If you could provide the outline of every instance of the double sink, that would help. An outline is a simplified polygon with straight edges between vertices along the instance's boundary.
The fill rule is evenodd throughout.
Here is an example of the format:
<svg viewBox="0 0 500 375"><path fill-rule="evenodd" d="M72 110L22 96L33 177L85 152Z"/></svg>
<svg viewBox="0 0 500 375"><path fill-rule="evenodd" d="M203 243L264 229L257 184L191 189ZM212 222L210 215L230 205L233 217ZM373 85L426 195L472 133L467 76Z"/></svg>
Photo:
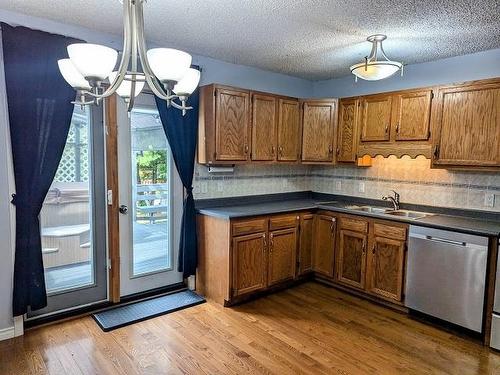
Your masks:
<svg viewBox="0 0 500 375"><path fill-rule="evenodd" d="M344 207L350 210L363 212L382 215L394 216L403 217L412 220L417 220L428 216L432 216L434 214L424 212L407 210L398 209L396 210L388 208L376 206L362 205L350 205ZM321 204L326 205L339 202L321 202Z"/></svg>

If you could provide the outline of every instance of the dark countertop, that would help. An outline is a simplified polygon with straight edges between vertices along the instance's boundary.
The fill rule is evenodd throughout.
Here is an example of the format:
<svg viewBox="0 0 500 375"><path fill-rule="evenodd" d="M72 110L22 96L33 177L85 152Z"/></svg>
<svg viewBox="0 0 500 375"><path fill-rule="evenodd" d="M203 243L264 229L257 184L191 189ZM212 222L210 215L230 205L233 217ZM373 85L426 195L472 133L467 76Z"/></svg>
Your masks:
<svg viewBox="0 0 500 375"><path fill-rule="evenodd" d="M310 193L282 194L275 194L267 196L247 197L241 197L225 199L215 199L208 201L197 201L197 210L199 214L217 217L223 219L229 219L281 213L307 210L320 209L388 220L408 223L409 224L458 231L470 234L498 237L500 236L500 213L466 210L449 209L438 207L407 205L402 204L402 209L407 209L431 213L432 215L414 220L409 218L378 213L372 213L355 210L348 207L354 205L371 205L387 207L387 202L353 197L316 194Z"/></svg>

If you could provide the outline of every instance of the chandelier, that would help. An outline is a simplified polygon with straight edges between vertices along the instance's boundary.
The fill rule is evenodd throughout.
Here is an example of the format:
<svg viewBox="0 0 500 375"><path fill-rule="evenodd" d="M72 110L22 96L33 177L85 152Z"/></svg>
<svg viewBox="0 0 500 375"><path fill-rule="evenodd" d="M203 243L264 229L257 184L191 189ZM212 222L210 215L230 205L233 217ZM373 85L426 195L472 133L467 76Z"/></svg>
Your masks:
<svg viewBox="0 0 500 375"><path fill-rule="evenodd" d="M386 35L381 34L377 34L368 37L367 40L372 43L372 48L369 56L365 57L365 61L354 65L350 67L351 73L355 75L355 81L357 82L358 78L371 81L380 80L390 77L399 70L401 70L401 76L403 76L403 64L399 62L390 60L385 54L381 43L387 38ZM379 54L382 59L378 60Z"/></svg>
<svg viewBox="0 0 500 375"><path fill-rule="evenodd" d="M77 92L78 99L71 103L83 106L98 103L104 98L116 93L124 99L130 113L134 104L134 99L142 90L146 82L154 94L167 102L167 106L181 110L183 115L192 107L187 106L187 99L197 87L200 79L200 70L190 68L192 59L191 55L179 50L168 48L155 48L147 50L145 41L143 7L146 0L123 0L124 32L123 50L117 70L113 70L116 65L118 57L118 52L111 48L97 44L83 43L70 44L67 48L69 58L58 60L58 66L63 77Z"/></svg>

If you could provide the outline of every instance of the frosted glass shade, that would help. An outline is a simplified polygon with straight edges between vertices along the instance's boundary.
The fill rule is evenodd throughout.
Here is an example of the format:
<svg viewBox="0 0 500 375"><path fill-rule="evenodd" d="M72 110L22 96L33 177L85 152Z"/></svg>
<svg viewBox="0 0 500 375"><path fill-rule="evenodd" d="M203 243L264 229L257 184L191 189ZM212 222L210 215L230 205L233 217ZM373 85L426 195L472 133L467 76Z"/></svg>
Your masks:
<svg viewBox="0 0 500 375"><path fill-rule="evenodd" d="M147 51L147 56L149 64L154 74L162 83L166 83L170 81L179 82L183 77L185 75L191 64L192 57L187 53L179 50L167 48L155 48Z"/></svg>
<svg viewBox="0 0 500 375"><path fill-rule="evenodd" d="M125 99L129 99L131 96L131 90L132 82L124 79L116 91L119 96ZM137 80L135 86L135 90L134 97L138 96L142 90L145 84L145 80ZM114 81L118 73L117 71L112 71L109 76L110 84ZM131 79L132 75L127 74L124 78ZM145 77L137 77L140 79Z"/></svg>
<svg viewBox="0 0 500 375"><path fill-rule="evenodd" d="M91 88L89 84L78 70L74 66L70 59L66 58L67 59L62 59L58 60L58 66L61 73L64 79L74 88L78 90L90 90Z"/></svg>
<svg viewBox="0 0 500 375"><path fill-rule="evenodd" d="M375 61L373 62L367 62L369 64L361 63L351 66L350 70L353 74L362 79L372 81L384 79L389 77L401 69L402 65L401 63L393 61Z"/></svg>
<svg viewBox="0 0 500 375"><path fill-rule="evenodd" d="M183 78L175 85L173 89L174 93L180 96L187 96L191 94L197 87L200 80L200 71L196 69L189 68Z"/></svg>
<svg viewBox="0 0 500 375"><path fill-rule="evenodd" d="M87 80L102 81L106 79L112 71L116 63L118 55L117 51L111 48L95 44L85 43L76 43L68 46L67 50L71 61L75 67Z"/></svg>

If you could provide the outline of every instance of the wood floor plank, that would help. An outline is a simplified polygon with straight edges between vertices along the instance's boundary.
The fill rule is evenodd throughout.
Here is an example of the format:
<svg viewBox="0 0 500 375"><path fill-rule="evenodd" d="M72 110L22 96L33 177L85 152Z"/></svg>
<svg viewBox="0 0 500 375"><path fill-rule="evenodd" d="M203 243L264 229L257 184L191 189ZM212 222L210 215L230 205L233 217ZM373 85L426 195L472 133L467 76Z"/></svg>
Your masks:
<svg viewBox="0 0 500 375"><path fill-rule="evenodd" d="M233 308L226 308L211 302L128 326L108 333L103 332L89 316L27 331L24 337L0 342L0 375L37 374L259 374L460 374L500 374L500 355L484 347L478 342L414 320L405 315L326 286L310 282Z"/></svg>

